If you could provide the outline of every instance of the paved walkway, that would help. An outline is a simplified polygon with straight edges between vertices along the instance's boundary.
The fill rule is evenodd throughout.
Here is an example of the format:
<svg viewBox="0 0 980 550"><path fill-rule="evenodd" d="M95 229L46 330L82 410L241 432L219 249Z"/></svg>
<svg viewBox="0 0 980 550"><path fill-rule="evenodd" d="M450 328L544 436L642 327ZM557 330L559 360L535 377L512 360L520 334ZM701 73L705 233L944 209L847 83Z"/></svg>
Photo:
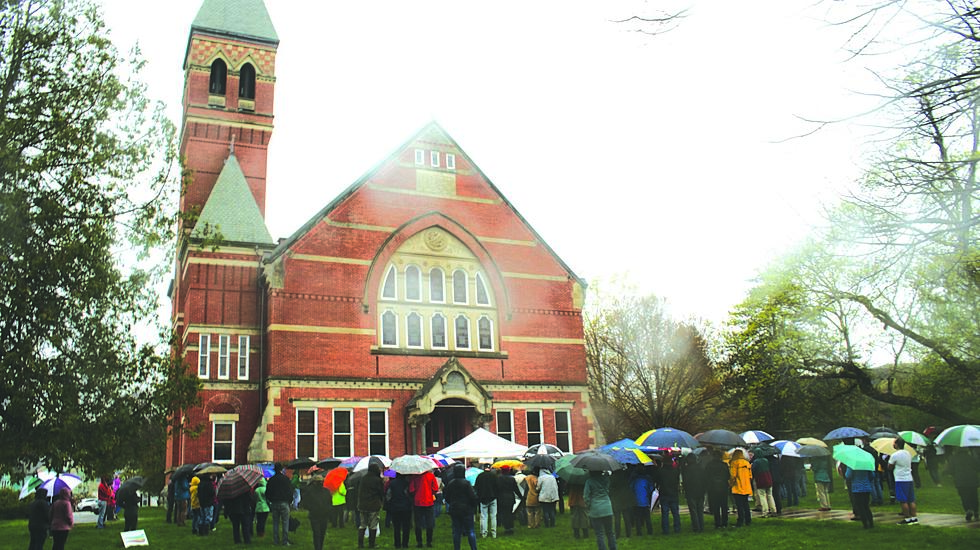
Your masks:
<svg viewBox="0 0 980 550"><path fill-rule="evenodd" d="M786 519L834 520L849 521L851 514L850 509L842 509L823 512L813 509L791 508L793 509L785 509L780 517ZM918 515L920 525L969 528L974 529L980 528L980 521L966 522L965 515L943 514L925 512ZM873 508L874 515L876 524L896 524L903 518L897 514L897 506L893 507L883 507Z"/></svg>

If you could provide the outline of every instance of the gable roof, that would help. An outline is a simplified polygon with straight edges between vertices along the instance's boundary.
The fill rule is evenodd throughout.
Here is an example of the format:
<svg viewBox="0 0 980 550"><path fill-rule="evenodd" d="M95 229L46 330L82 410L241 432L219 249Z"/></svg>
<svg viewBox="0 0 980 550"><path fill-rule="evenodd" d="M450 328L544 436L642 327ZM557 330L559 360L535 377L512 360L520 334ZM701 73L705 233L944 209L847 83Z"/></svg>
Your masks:
<svg viewBox="0 0 980 550"><path fill-rule="evenodd" d="M452 458L497 458L520 457L527 451L527 447L503 438L483 428L478 428L473 432L451 445L437 452Z"/></svg>
<svg viewBox="0 0 980 550"><path fill-rule="evenodd" d="M231 152L225 163L192 232L192 237L205 237L205 227L216 228L221 234L223 242L231 242L255 244L273 244L273 240L266 226L262 215L235 155Z"/></svg>
<svg viewBox="0 0 980 550"><path fill-rule="evenodd" d="M205 0L191 26L192 33L196 30L203 31L229 37L245 38L278 45L279 39L263 0Z"/></svg>
<svg viewBox="0 0 980 550"><path fill-rule="evenodd" d="M284 253L298 240L308 233L330 213L361 187L386 165L394 160L400 152L414 142L424 137L431 139L434 135L453 147L466 157L470 164L479 176L514 214L534 237L564 270L584 288L588 286L586 281L579 277L558 255L545 241L486 175L447 132L435 121L429 123L392 152L389 156L381 161L358 179L290 236L285 239L281 239L277 247L265 261L269 263L275 260Z"/></svg>

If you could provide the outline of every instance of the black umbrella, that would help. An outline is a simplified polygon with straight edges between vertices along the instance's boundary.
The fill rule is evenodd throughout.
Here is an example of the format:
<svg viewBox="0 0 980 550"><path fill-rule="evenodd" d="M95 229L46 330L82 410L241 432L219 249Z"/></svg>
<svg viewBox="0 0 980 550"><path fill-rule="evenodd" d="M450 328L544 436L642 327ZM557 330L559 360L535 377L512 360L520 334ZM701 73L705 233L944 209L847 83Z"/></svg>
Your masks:
<svg viewBox="0 0 980 550"><path fill-rule="evenodd" d="M555 445L545 443L543 444L537 444L530 446L521 458L526 459L537 454L542 454L549 455L556 459L564 455L565 453Z"/></svg>
<svg viewBox="0 0 980 550"><path fill-rule="evenodd" d="M316 465L316 461L310 458L301 458L303 457L291 460L284 465L285 468L294 470L299 469L307 469L312 466Z"/></svg>
<svg viewBox="0 0 980 550"><path fill-rule="evenodd" d="M174 471L173 476L175 478L189 477L193 472L197 464L184 464L179 467Z"/></svg>
<svg viewBox="0 0 980 550"><path fill-rule="evenodd" d="M751 448L750 450L754 456L759 457L768 457L775 456L779 454L779 450L775 447L771 445L767 444L762 444Z"/></svg>
<svg viewBox="0 0 980 550"><path fill-rule="evenodd" d="M328 471L338 467L342 461L342 459L330 457L322 459L316 463L316 466L320 468Z"/></svg>
<svg viewBox="0 0 980 550"><path fill-rule="evenodd" d="M595 450L587 450L574 456L569 463L570 466L581 468L588 471L613 471L621 469L623 466L611 456L605 453Z"/></svg>
<svg viewBox="0 0 980 550"><path fill-rule="evenodd" d="M119 502L126 502L131 501L136 498L137 491L143 487L144 482L144 478L140 476L135 476L122 483L116 493L116 500Z"/></svg>
<svg viewBox="0 0 980 550"><path fill-rule="evenodd" d="M531 469L546 469L550 471L554 471L556 459L548 454L534 454L523 461L526 468Z"/></svg>
<svg viewBox="0 0 980 550"><path fill-rule="evenodd" d="M740 435L730 430L718 429L714 430L709 430L695 437L702 444L712 445L720 447L730 448L737 447L747 447L746 443Z"/></svg>

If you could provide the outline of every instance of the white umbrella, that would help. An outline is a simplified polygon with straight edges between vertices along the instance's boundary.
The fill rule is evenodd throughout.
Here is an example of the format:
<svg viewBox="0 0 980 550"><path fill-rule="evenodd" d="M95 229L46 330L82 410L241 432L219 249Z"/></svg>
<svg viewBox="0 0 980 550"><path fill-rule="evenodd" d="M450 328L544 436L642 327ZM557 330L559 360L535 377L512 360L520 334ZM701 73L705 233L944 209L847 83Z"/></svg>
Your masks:
<svg viewBox="0 0 980 550"><path fill-rule="evenodd" d="M391 461L390 468L400 474L420 474L435 468L435 463L430 459L417 455L405 455L397 457Z"/></svg>
<svg viewBox="0 0 980 550"><path fill-rule="evenodd" d="M389 468L392 463L391 459L383 455L371 455L362 458L354 467L352 471L356 472L369 469L369 464L373 462L379 464L382 471Z"/></svg>
<svg viewBox="0 0 980 550"><path fill-rule="evenodd" d="M777 439L765 431L757 430L750 430L740 434L742 438L746 443L751 445L753 444L767 442Z"/></svg>
<svg viewBox="0 0 980 550"><path fill-rule="evenodd" d="M935 440L936 445L964 447L980 447L980 426L974 425L959 425L948 428L938 435Z"/></svg>
<svg viewBox="0 0 980 550"><path fill-rule="evenodd" d="M772 443L772 445L778 449L783 456L800 457L798 450L803 446L796 442L784 440L780 440Z"/></svg>

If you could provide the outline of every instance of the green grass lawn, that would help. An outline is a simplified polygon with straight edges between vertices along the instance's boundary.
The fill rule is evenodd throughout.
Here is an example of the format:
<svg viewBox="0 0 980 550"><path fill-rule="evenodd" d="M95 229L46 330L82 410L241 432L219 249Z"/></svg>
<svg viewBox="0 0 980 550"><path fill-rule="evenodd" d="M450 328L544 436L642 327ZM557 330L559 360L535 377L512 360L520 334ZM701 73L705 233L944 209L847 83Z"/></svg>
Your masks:
<svg viewBox="0 0 980 550"><path fill-rule="evenodd" d="M921 483L921 487L915 490L918 508L920 512L936 513L946 513L960 516L963 512L959 497L953 485L952 476L945 476L941 477L942 487L936 487L923 467ZM838 478L834 482L834 490L831 496L831 506L835 509L846 509L850 507L845 485L843 480ZM800 508L811 508L815 509L819 507L812 477L808 470L808 476L807 496L800 499L801 504ZM897 514L899 508L898 504L888 504L887 489L884 506L872 506L873 511L878 512L884 509L895 509Z"/></svg>
<svg viewBox="0 0 980 550"><path fill-rule="evenodd" d="M710 528L704 533L696 534L689 531L688 517L682 516L684 532L667 536L659 534L659 514L654 514L655 535L619 540L619 549L650 549L655 545L670 544L672 548L720 548L724 547L789 549L832 548L836 550L859 547L863 550L871 548L980 548L980 530L972 529L931 527L922 525L907 527L881 522L872 531L864 531L858 522L767 519L756 519L751 527L716 531ZM185 550L197 548L212 550L240 548L233 544L229 521L222 519L217 531L205 538L192 535L189 527L181 528L166 523L164 510L160 508L143 508L140 515L139 527L146 531L151 548L167 550ZM517 535L493 540L478 539L479 548L499 550L540 550L560 543L562 550L595 549L595 539L577 540L572 537L569 514L559 515L557 528L530 530L518 527ZM119 533L122 527L122 519L108 524L106 530L96 530L94 523L78 525L70 534L67 545L69 549L96 550L106 548L122 548ZM0 550L26 548L28 541L26 521L0 521ZM356 549L356 531L349 526L343 529L328 530L325 548L332 550ZM298 532L291 534L294 549L303 550L312 549L312 539L305 512L294 512L304 522ZM448 517L444 514L438 519L435 537L435 548L451 548L451 530ZM393 548L391 531L382 529L379 548ZM272 547L271 529L265 538L254 540L252 547Z"/></svg>

